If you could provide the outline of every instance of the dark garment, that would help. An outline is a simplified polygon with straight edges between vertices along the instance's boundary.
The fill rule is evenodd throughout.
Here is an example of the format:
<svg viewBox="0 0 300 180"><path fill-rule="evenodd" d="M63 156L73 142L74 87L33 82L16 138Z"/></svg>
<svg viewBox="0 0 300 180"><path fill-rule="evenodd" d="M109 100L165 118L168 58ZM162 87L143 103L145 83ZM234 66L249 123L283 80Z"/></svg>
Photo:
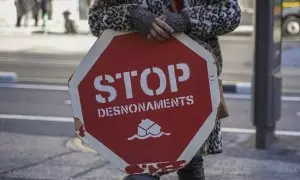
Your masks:
<svg viewBox="0 0 300 180"><path fill-rule="evenodd" d="M39 13L41 5L39 0L35 0L35 3L32 9L32 14L35 21L35 26L39 25L38 24L39 18Z"/></svg>
<svg viewBox="0 0 300 180"><path fill-rule="evenodd" d="M37 24L38 12L39 8L39 4L38 0L15 0L15 3L17 15L17 19L16 26L19 27L21 26L21 23L23 16L27 14L31 11L32 11L33 16L35 19Z"/></svg>
<svg viewBox="0 0 300 180"><path fill-rule="evenodd" d="M17 16L16 27L20 27L21 25L22 16Z"/></svg>
<svg viewBox="0 0 300 180"><path fill-rule="evenodd" d="M203 164L203 158L200 156L195 156L186 167L183 168L178 171L177 170L178 180L205 180L205 176Z"/></svg>
<svg viewBox="0 0 300 180"><path fill-rule="evenodd" d="M46 13L48 15L48 19L51 20L52 18L52 0L41 0L41 7L42 13L42 17L45 17Z"/></svg>
<svg viewBox="0 0 300 180"><path fill-rule="evenodd" d="M41 2L41 6L42 12L44 15L47 11L47 0L42 0Z"/></svg>
<svg viewBox="0 0 300 180"><path fill-rule="evenodd" d="M17 16L22 16L26 14L31 11L36 4L36 0L16 0L15 3L17 14Z"/></svg>

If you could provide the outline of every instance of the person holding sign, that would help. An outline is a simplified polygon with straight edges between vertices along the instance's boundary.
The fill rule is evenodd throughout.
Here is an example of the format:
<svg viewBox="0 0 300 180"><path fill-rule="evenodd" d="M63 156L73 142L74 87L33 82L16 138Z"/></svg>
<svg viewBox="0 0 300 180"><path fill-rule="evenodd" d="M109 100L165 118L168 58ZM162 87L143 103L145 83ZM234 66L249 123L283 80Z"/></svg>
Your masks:
<svg viewBox="0 0 300 180"><path fill-rule="evenodd" d="M90 29L94 36L99 37L105 29L110 29L118 31L138 31L146 38L152 41L167 41L175 33L184 33L203 46L214 55L218 71L219 76L222 70L222 59L220 47L217 37L231 32L239 26L241 15L241 11L237 0L95 0L89 12L89 23ZM218 112L214 129L204 144L187 166L177 171L179 180L205 180L202 156L213 154L222 153L222 148L221 123L220 119L224 118L227 115ZM145 180L158 179L165 173L160 173L152 175L128 175L124 180Z"/></svg>

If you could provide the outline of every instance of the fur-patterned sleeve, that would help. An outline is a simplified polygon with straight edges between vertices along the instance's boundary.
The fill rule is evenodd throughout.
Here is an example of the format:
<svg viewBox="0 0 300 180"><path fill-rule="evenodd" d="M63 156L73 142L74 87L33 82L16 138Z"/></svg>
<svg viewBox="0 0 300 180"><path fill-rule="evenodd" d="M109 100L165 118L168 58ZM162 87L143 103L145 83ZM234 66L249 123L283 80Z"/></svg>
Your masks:
<svg viewBox="0 0 300 180"><path fill-rule="evenodd" d="M92 7L90 8L89 13L88 21L90 29L93 35L98 37L102 34L104 30L108 29L112 29L118 31L127 31L131 29L131 27L130 22L128 18L129 8L131 8L137 4L135 4L130 3L133 1L129 0L95 0L95 1Z"/></svg>
<svg viewBox="0 0 300 180"><path fill-rule="evenodd" d="M213 36L219 36L231 32L237 28L240 24L241 12L240 7L237 0L202 0L201 5L192 7L186 7L181 11L187 14L191 23L191 27L190 32L192 35L204 37Z"/></svg>

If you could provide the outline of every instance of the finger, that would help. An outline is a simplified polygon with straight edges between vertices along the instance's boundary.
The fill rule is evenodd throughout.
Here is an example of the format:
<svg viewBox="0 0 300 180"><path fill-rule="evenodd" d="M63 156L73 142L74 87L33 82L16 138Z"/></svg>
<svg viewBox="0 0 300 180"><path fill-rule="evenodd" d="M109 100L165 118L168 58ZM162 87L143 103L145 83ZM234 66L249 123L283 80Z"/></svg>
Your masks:
<svg viewBox="0 0 300 180"><path fill-rule="evenodd" d="M153 30L155 30L157 34L167 39L167 38L171 38L170 37L168 33L165 33L167 32L158 25L154 22L152 24Z"/></svg>
<svg viewBox="0 0 300 180"><path fill-rule="evenodd" d="M152 37L153 38L160 41L164 41L165 39L158 34L154 29L151 29L150 32L150 34Z"/></svg>
<svg viewBox="0 0 300 180"><path fill-rule="evenodd" d="M151 34L148 34L147 37L147 39L152 40L154 39L152 37Z"/></svg>
<svg viewBox="0 0 300 180"><path fill-rule="evenodd" d="M156 24L165 30L170 33L173 33L174 31L172 27L170 26L165 22L161 19L160 18L156 18L155 21Z"/></svg>
<svg viewBox="0 0 300 180"><path fill-rule="evenodd" d="M159 35L158 34L154 29L151 29L149 34L151 34L149 35L153 38L152 39L160 41L164 41L165 39Z"/></svg>
<svg viewBox="0 0 300 180"><path fill-rule="evenodd" d="M163 21L167 20L166 19L165 15L160 15L162 16L157 17Z"/></svg>

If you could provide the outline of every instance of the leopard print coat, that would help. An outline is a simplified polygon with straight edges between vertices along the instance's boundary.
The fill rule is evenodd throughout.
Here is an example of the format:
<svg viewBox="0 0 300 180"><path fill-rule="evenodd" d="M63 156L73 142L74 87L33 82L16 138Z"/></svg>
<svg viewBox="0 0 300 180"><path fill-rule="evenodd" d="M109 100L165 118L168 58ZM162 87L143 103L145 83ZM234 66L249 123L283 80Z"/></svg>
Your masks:
<svg viewBox="0 0 300 180"><path fill-rule="evenodd" d="M233 31L233 30L237 28L240 22L241 12L237 0L183 0L184 7L181 11L187 14L191 23L191 28L187 35L202 45L208 50L215 55L217 67L219 76L222 70L222 60L221 51L217 36L223 35ZM162 15L165 9L169 8L170 4L169 0L95 0L94 5L90 8L89 15L89 24L92 34L99 37L105 29L112 29L118 31L129 31L133 30L128 16L129 12L129 9L135 6L141 6L158 15ZM214 129L198 153L198 155L216 154L222 152L222 139L220 126L221 126L220 120L216 120L216 124Z"/></svg>

